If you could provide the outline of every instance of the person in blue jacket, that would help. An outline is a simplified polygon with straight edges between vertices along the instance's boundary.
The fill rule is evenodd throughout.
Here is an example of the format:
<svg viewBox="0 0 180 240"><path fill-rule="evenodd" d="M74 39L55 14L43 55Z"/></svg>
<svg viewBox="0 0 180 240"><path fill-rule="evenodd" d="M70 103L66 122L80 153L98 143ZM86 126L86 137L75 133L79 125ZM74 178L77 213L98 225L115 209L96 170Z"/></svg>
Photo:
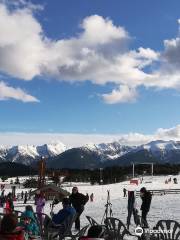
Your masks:
<svg viewBox="0 0 180 240"><path fill-rule="evenodd" d="M71 215L72 215L72 216L76 214L76 210L72 207L68 198L64 198L62 201L62 205L63 207L58 213L53 215L52 220L53 223L56 224L60 224L65 221L65 219Z"/></svg>
<svg viewBox="0 0 180 240"><path fill-rule="evenodd" d="M66 220L69 218L73 218L76 214L76 210L72 207L69 199L68 198L64 198L62 201L62 205L63 207L58 213L53 215L52 220L53 225L61 225L62 223L62 227L61 231L62 233L64 232L66 227L65 224Z"/></svg>

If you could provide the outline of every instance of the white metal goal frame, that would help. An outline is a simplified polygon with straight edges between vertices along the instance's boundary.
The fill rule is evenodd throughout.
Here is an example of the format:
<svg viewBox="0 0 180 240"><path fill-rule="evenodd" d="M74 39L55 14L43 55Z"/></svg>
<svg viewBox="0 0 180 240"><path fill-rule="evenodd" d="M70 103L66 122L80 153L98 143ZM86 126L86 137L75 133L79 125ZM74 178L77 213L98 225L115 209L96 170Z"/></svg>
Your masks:
<svg viewBox="0 0 180 240"><path fill-rule="evenodd" d="M132 171L133 179L135 176L135 165L151 165L151 175L153 178L154 172L154 163L152 162L142 162L144 163L137 162L133 163L135 162L132 162L132 169L133 167Z"/></svg>

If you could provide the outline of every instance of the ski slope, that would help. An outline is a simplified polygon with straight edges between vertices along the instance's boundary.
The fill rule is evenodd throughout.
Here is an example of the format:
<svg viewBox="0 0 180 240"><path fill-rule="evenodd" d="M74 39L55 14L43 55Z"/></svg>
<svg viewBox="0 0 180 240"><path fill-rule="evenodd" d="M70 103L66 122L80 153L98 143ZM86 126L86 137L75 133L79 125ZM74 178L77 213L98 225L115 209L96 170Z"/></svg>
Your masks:
<svg viewBox="0 0 180 240"><path fill-rule="evenodd" d="M176 176L161 176L150 178L144 178L143 184L135 185L131 185L128 181L115 184L103 185L93 185L77 183L73 183L69 186L63 188L71 192L73 186L78 186L79 192L91 194L92 192L94 195L94 202L88 202L85 207L85 210L82 215L81 220L82 227L88 223L84 215L88 215L94 218L100 223L103 217L105 209L105 205L107 200L107 190L110 190L110 199L112 206L113 216L119 218L126 224L127 212L127 198L123 196L123 188L130 190L140 190L141 187L145 187L149 190L156 189L171 189L180 188L180 175ZM163 219L172 219L180 222L180 209L179 205L180 201L180 194L173 194L171 195L153 196L152 201L151 207L150 211L148 215L148 221L151 228L156 224L158 220ZM172 184L174 183L165 184L165 180L170 177L172 178L176 177L178 181L178 184ZM15 202L15 209L23 211L24 209L24 204L21 202ZM50 211L50 201L46 203L44 212L49 215ZM60 203L54 207L54 213L58 212L61 207L61 203ZM140 209L141 203L141 199L137 196L137 208ZM25 191L29 189L20 189L16 191L18 192ZM132 218L132 222L131 231L133 232L134 226ZM34 206L32 201L26 204L32 204L34 208ZM5 189L6 193L11 189Z"/></svg>

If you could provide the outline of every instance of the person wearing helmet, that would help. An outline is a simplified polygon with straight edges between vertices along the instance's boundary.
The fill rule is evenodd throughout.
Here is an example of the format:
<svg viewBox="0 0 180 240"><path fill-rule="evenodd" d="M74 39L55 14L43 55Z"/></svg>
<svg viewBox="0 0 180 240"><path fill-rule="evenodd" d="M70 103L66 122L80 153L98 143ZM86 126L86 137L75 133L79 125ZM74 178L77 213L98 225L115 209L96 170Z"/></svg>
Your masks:
<svg viewBox="0 0 180 240"><path fill-rule="evenodd" d="M75 208L77 215L75 222L75 229L79 231L80 229L80 216L84 210L84 207L87 202L88 202L89 198L89 196L87 195L83 195L81 192L80 194L77 187L73 187L72 189L72 193L69 197L71 203L74 208Z"/></svg>

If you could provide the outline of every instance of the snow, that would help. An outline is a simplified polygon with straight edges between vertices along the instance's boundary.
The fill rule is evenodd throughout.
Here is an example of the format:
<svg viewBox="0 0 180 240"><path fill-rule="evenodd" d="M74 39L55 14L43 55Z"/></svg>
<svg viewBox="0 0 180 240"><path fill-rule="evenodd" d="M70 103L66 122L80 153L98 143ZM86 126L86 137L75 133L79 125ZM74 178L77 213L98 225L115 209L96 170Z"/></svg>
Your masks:
<svg viewBox="0 0 180 240"><path fill-rule="evenodd" d="M176 141L168 141L158 140L139 146L129 146L121 145L121 143L117 141L110 143L106 143L96 144L90 143L85 145L81 147L83 150L90 151L97 153L100 158L102 162L109 160L113 160L118 158L128 153L135 153L142 150L146 150L150 152L153 156L158 157L159 160L167 162L172 158L173 154L180 154L180 142ZM39 146L29 145L21 145L8 147L0 146L0 160L5 161L10 160L14 162L18 162L22 163L26 165L30 165L33 161L38 159L43 156L46 157L51 157L59 155L68 149L66 147L62 142L52 142L52 143Z"/></svg>
<svg viewBox="0 0 180 240"><path fill-rule="evenodd" d="M146 149L147 150L151 150L153 152L161 151L165 151L180 150L180 144L177 142L173 141L169 141L157 140L158 141L153 141L147 144L141 146L140 148Z"/></svg>
<svg viewBox="0 0 180 240"><path fill-rule="evenodd" d="M141 187L145 187L149 190L162 189L180 189L180 175L174 176L168 175L170 176L153 176L155 177L148 176L143 178L143 183L138 185L138 186L130 184L128 180L120 183L105 185L91 185L88 183L64 183L63 188L68 191L71 192L73 186L78 186L80 192L84 194L88 193L90 195L92 192L94 195L94 201L86 203L85 210L81 217L81 225L82 227L88 224L88 222L85 216L88 215L94 218L97 222L101 223L105 210L105 205L107 202L107 190L110 190L110 201L112 205L113 216L118 218L126 224L127 212L127 198L123 198L123 188L130 190L140 190ZM154 227L158 220L164 219L168 219L175 220L180 222L180 210L179 206L180 198L180 194L173 194L171 195L153 196L152 201L151 207L150 211L148 215L148 222L151 228ZM17 201L15 204L15 209L17 210L24 211L26 205L21 201ZM13 180L13 181L17 178L10 178L5 182L6 186L5 191L6 194L11 191L10 181ZM51 201L47 201L44 210L46 214L50 215L50 207ZM168 183L170 184L165 184L165 180L171 178L177 178L178 184ZM61 202L54 207L54 213L57 213L62 207ZM130 228L131 233L134 233L135 226L132 217L131 222L132 224ZM23 191L28 191L31 189L25 189L20 185L21 188L17 189L16 193L20 193ZM137 208L140 209L141 203L140 197L137 197L136 201L137 203ZM26 206L27 205L31 204L35 210L34 200L33 202L32 200L27 202ZM19 179L21 183L28 178L21 176ZM129 240L129 238L126 239Z"/></svg>
<svg viewBox="0 0 180 240"><path fill-rule="evenodd" d="M60 154L66 150L67 149L65 145L63 143L59 142L53 142L55 143L45 144L41 146L27 145L19 145L15 146L7 147L0 146L0 158L6 159L4 158L8 157L6 158L11 158L13 162L21 161L24 161L22 163L27 165L31 163L31 161L27 158L38 159L43 156L56 156ZM23 157L23 160L21 160L20 156L21 157Z"/></svg>
<svg viewBox="0 0 180 240"><path fill-rule="evenodd" d="M121 143L116 141L117 142L108 143L94 144L92 143L86 144L84 148L89 149L87 150L93 151L97 153L102 156L101 160L102 162L108 160L113 160L124 155L129 152L133 150L135 148L133 147L132 147L121 145Z"/></svg>
<svg viewBox="0 0 180 240"><path fill-rule="evenodd" d="M126 224L127 212L127 198L123 198L123 188L130 190L140 190L141 187L145 187L149 190L156 189L180 189L180 175L176 176L155 176L153 178L149 177L144 177L143 183L138 185L138 186L130 184L129 181L114 184L104 185L91 185L88 183L73 183L69 184L65 183L63 188L71 192L73 186L78 186L80 192L84 194L88 193L89 194L94 193L94 202L88 202L85 207L85 210L82 215L81 220L81 226L88 224L87 220L85 216L88 215L96 219L97 222L101 223L104 213L105 209L105 205L107 201L107 190L110 190L110 200L112 204L113 216L119 218ZM180 210L179 206L180 198L180 194L173 194L169 195L155 196L153 196L152 201L151 207L150 211L148 215L148 221L151 228L156 224L158 220L163 219L170 219L175 220L180 222ZM20 201L15 203L15 209L23 211L25 205ZM178 179L178 184L168 183L170 184L165 184L165 180L171 177L172 180L175 177ZM50 201L47 201L45 207L44 212L49 215L50 213ZM61 208L61 203L55 206L54 211L56 214ZM137 208L140 209L141 203L140 197L137 197ZM133 234L135 226L132 218L132 225L130 229ZM17 189L17 193L19 193L23 190L24 191L28 191L29 189ZM33 201L26 203L28 204L32 204L34 208ZM11 190L6 188L5 192L7 193ZM24 180L24 177L20 177L20 181ZM7 181L10 182L11 178Z"/></svg>

